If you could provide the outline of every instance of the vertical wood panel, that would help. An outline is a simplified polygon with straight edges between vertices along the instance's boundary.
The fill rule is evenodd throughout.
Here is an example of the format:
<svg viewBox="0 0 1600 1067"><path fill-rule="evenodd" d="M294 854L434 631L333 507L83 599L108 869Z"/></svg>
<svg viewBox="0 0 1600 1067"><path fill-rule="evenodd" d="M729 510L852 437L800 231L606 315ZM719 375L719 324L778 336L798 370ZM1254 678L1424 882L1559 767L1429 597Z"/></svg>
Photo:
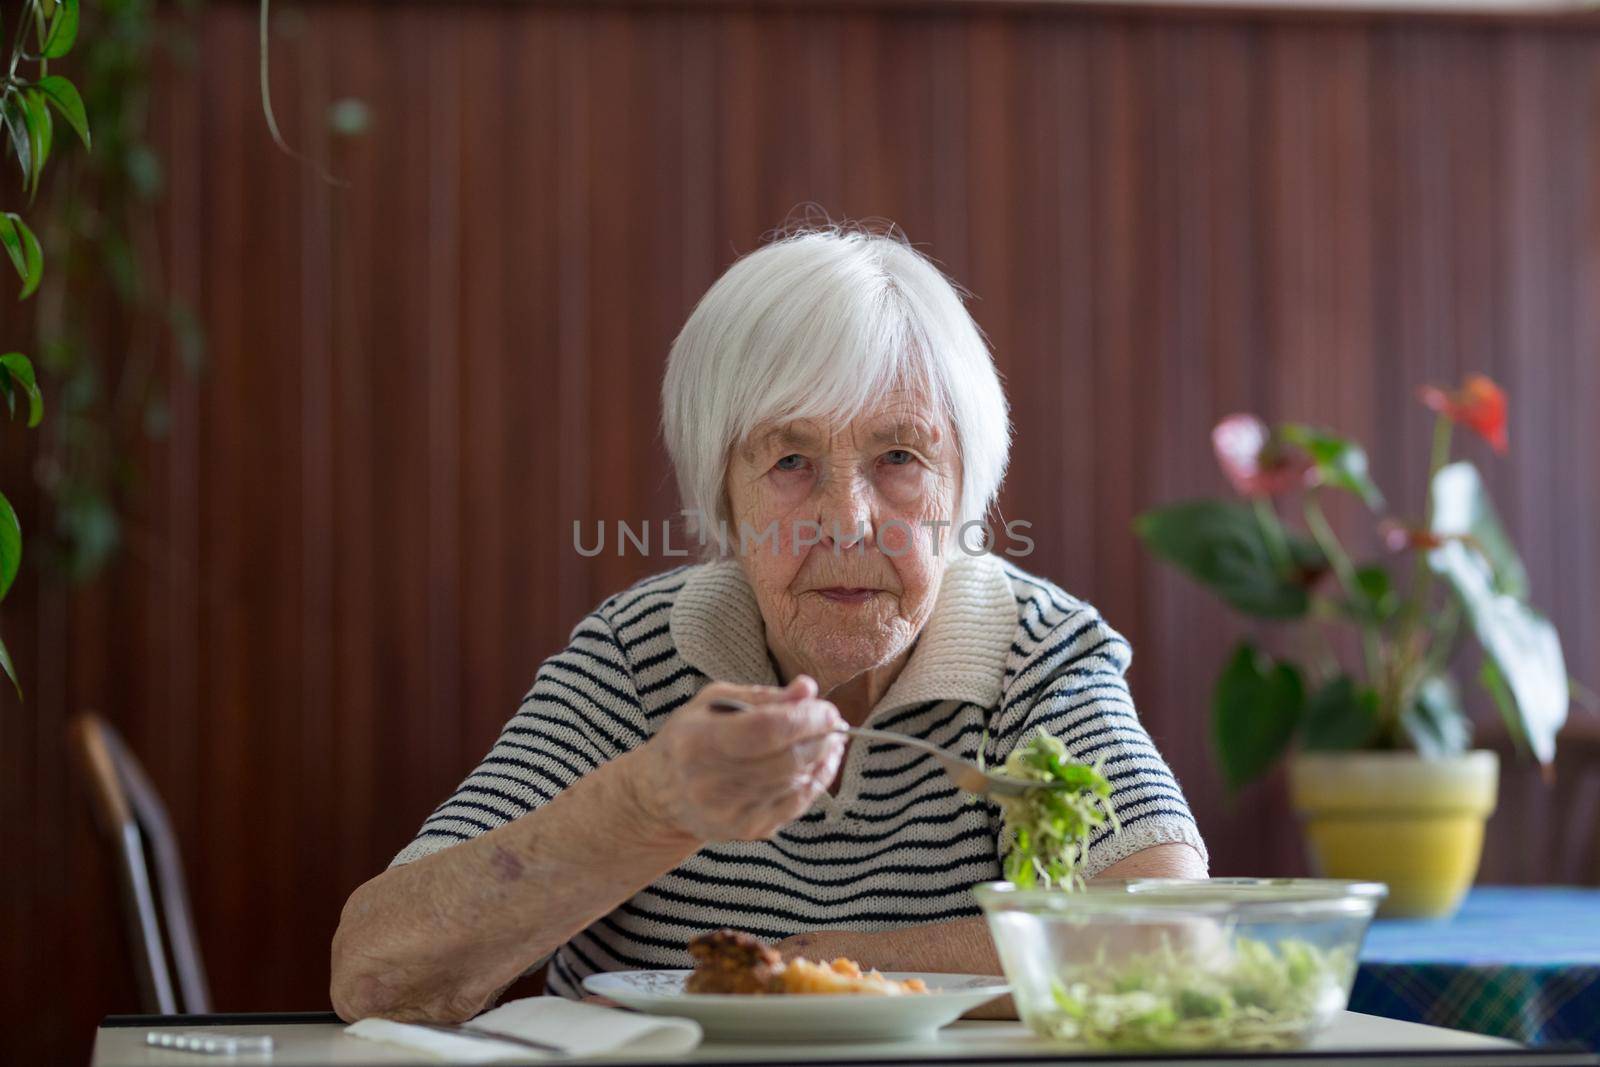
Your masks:
<svg viewBox="0 0 1600 1067"><path fill-rule="evenodd" d="M380 233L374 195L381 180L376 145L391 138L401 119L390 103L374 100L372 135L335 142L330 164L348 187L329 196L328 234L333 278L328 327L334 371L324 384L334 407L331 471L336 536L329 536L335 562L332 619L335 670L332 698L337 767L332 818L326 825L338 878L345 884L357 884L381 861L383 844L399 836L378 825L377 814L390 805L379 778L377 739L386 714L377 691L379 618L375 542L378 530L373 472L376 459L374 375L387 372L388 364L370 340L375 325L374 282L369 265L370 249ZM375 95L384 53L373 9L340 9L322 30L341 62L334 66L332 88L338 95Z"/></svg>
<svg viewBox="0 0 1600 1067"><path fill-rule="evenodd" d="M294 624L299 670L297 700L300 722L297 741L301 771L292 809L292 834L287 844L296 858L293 872L296 906L285 923L287 930L323 931L331 920L322 901L336 894L342 881L341 865L294 847L296 842L315 839L336 840L336 829L327 817L327 804L340 792L339 722L344 710L337 702L334 681L344 666L338 661L336 611L339 561L334 537L338 515L336 446L340 413L337 387L338 359L333 328L336 264L334 214L340 189L303 170L300 179L303 224L299 229L300 266L285 273L299 284L299 377L301 506L296 543L300 557L300 613ZM334 95L337 22L328 22L325 33L306 37L296 128L310 148L333 167L331 138L324 136L323 110ZM294 981L292 973L279 981Z"/></svg>
<svg viewBox="0 0 1600 1067"><path fill-rule="evenodd" d="M24 1058L82 1055L94 1017L134 1005L111 883L64 752L66 716L92 704L121 724L168 799L186 852L218 1007L228 1010L324 1006L328 940L346 892L382 867L493 738L543 659L602 597L677 559L575 555L571 522L653 521L676 517L671 473L657 437L656 396L667 346L707 284L807 200L836 216L893 218L962 284L1006 374L1018 435L1003 514L1034 522L1031 566L1097 603L1138 649L1131 680L1145 718L1189 792L1221 873L1292 873L1304 865L1279 780L1229 802L1208 754L1207 703L1220 656L1245 627L1137 547L1129 522L1150 504L1222 489L1205 436L1214 419L1235 409L1340 426L1368 442L1378 478L1402 508L1420 509L1428 424L1414 387L1484 369L1513 394L1512 454L1462 442L1484 468L1579 678L1600 682L1599 310L1600 272L1600 39L1593 31L1381 19L1339 22L1055 11L781 10L661 6L345 4L282 9L274 27L276 101L291 140L349 183L335 188L270 145L256 102L254 8L222 2L201 16L201 62L162 74L152 132L169 160L162 257L172 285L199 309L211 341L208 373L173 386L171 440L142 451L148 490L134 502L129 553L96 588L64 592L26 571L3 618L31 697L0 715L3 990L37 1026L0 1039ZM1561 813L1515 770L1484 867L1487 878L1534 881L1548 871ZM0 468L30 530L43 521L26 479L28 437L9 428ZM329 132L327 105L350 95L367 101L373 125L357 138ZM29 975L48 961L77 976L81 996L63 998ZM1372 544L1360 511L1334 515L1356 543Z"/></svg>
<svg viewBox="0 0 1600 1067"><path fill-rule="evenodd" d="M487 61L480 42L467 39L460 19L442 26L417 23L416 30L428 40L415 114L426 122L425 186L426 194L425 236L414 243L425 252L424 270L413 279L423 285L426 319L423 369L426 401L426 548L417 573L426 575L426 619L423 645L429 684L424 699L408 694L426 722L427 749L458 767L463 760L458 714L438 715L437 708L461 708L461 579L464 566L461 530L463 452L461 448L463 355L461 326L466 318L463 260L477 249L476 235L468 236L462 226L463 117L493 97L466 98L462 69ZM444 772L432 779L447 788L457 777ZM414 503L410 515L396 515L396 523L417 522ZM394 576L396 584L416 584L403 573Z"/></svg>

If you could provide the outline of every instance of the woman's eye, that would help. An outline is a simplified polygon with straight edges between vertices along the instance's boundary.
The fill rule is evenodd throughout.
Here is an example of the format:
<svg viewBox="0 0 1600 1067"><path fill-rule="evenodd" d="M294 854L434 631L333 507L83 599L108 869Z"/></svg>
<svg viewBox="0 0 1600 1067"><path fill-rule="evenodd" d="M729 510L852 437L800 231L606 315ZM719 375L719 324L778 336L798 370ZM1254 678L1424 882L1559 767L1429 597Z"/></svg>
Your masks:
<svg viewBox="0 0 1600 1067"><path fill-rule="evenodd" d="M779 459L776 463L775 468L782 471L797 471L803 469L805 461L804 457L798 454L790 454Z"/></svg>
<svg viewBox="0 0 1600 1067"><path fill-rule="evenodd" d="M897 449L885 453L883 457L884 461L891 465L903 465L908 464L914 461L914 457L912 453L907 450L901 450Z"/></svg>

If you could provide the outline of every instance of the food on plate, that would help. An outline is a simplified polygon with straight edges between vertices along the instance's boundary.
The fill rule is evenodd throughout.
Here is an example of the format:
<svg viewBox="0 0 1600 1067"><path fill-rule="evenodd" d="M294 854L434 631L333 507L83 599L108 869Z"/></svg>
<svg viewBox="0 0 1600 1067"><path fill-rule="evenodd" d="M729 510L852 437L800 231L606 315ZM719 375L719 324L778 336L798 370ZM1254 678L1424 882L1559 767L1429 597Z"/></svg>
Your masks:
<svg viewBox="0 0 1600 1067"><path fill-rule="evenodd" d="M756 995L798 994L851 994L895 996L928 992L925 983L919 979L891 980L875 970L864 972L857 962L840 957L827 964L799 958L785 963L775 950L750 934L729 930L720 930L695 937L687 946L697 965L684 986L688 993Z"/></svg>
<svg viewBox="0 0 1600 1067"><path fill-rule="evenodd" d="M1111 787L1098 768L1073 762L1065 744L1042 728L1015 748L999 769L1008 776L1042 783L1017 798L994 798L999 802L1010 844L1003 861L1005 877L1020 888L1044 887L1077 888L1084 883L1079 871L1094 831L1108 822L1115 833L1121 830L1110 801Z"/></svg>
<svg viewBox="0 0 1600 1067"><path fill-rule="evenodd" d="M1347 949L1322 949L1303 940L1283 939L1274 944L1237 936L1227 961L1202 963L1167 948L1110 966L1104 963L1074 968L1052 982L1054 1009L1032 1023L1055 1037L1099 1050L1224 1048L1286 1049L1299 1044L1318 1019L1345 1006L1345 991L1355 959Z"/></svg>
<svg viewBox="0 0 1600 1067"><path fill-rule="evenodd" d="M800 957L790 962L781 973L782 992L797 994L860 994L893 996L928 992L925 983L921 979L891 980L874 969L864 973L855 961L840 957L827 964L815 963Z"/></svg>
<svg viewBox="0 0 1600 1067"><path fill-rule="evenodd" d="M748 933L724 929L699 936L689 942L688 951L697 963L685 986L687 992L706 994L759 994L781 992L779 977L785 968L779 953Z"/></svg>

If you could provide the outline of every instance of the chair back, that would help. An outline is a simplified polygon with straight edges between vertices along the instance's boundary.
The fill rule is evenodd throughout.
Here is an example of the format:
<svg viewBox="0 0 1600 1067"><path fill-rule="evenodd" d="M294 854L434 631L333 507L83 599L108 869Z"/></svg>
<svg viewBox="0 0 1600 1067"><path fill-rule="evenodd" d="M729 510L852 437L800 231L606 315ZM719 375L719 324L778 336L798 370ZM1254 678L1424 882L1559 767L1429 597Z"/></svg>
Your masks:
<svg viewBox="0 0 1600 1067"><path fill-rule="evenodd" d="M1518 753L1503 729L1481 739L1478 745L1498 750L1502 759L1502 778L1498 808L1487 829L1483 880L1504 883L1546 883L1600 887L1600 728L1586 716L1580 715L1557 738L1555 762L1543 770L1526 753Z"/></svg>
<svg viewBox="0 0 1600 1067"><path fill-rule="evenodd" d="M70 727L72 745L87 780L96 821L111 848L118 875L124 912L128 921L143 1011L162 1015L209 1013L210 1001L177 843L164 804L116 730L96 713L79 714Z"/></svg>

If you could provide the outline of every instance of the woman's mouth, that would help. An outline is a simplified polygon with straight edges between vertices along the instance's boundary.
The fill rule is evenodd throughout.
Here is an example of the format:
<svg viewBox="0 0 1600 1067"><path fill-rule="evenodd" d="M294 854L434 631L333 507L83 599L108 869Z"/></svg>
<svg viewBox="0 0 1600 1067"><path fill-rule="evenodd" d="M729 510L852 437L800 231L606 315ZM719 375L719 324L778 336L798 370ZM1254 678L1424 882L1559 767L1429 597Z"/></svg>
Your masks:
<svg viewBox="0 0 1600 1067"><path fill-rule="evenodd" d="M848 587L830 587L817 590L819 594L832 602L846 604L860 604L865 603L875 596L878 590L870 588Z"/></svg>

